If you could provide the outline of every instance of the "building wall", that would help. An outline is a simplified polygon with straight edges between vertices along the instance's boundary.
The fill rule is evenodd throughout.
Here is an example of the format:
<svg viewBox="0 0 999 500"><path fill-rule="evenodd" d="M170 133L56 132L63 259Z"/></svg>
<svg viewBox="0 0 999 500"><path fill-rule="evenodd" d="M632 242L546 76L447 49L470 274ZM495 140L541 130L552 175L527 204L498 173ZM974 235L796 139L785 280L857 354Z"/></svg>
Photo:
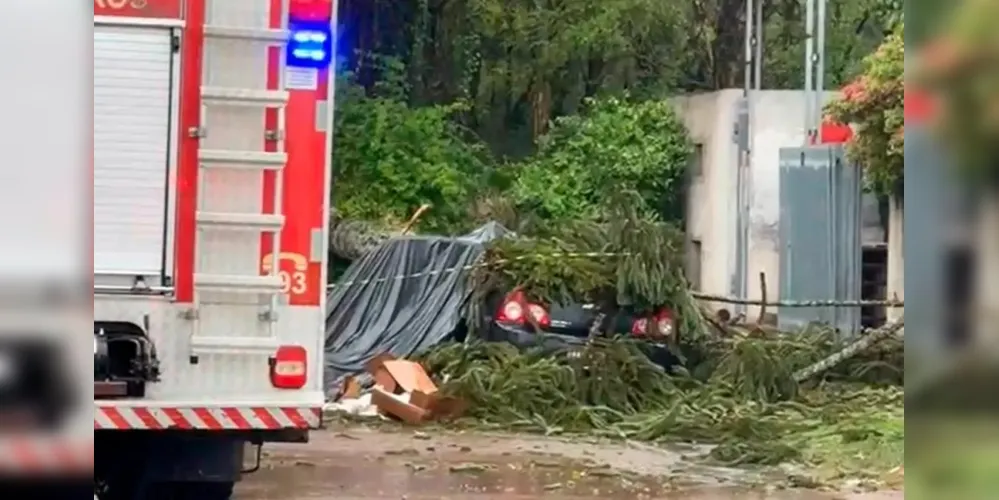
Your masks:
<svg viewBox="0 0 999 500"><path fill-rule="evenodd" d="M738 151L733 139L736 107L742 96L742 89L727 89L719 91L683 96L675 99L677 110L685 121L694 142L704 144L703 174L694 180L688 200L688 236L701 242L701 291L712 294L733 295L736 269L737 179ZM749 297L755 299L762 298L759 273L765 273L768 299L777 299L779 277L779 153L781 148L802 146L805 141L804 121L806 100L803 91L766 90L754 92L751 98L750 227L747 279ZM759 312L755 307L746 311L751 317ZM731 309L730 305L712 304L716 309L723 307Z"/></svg>
<svg viewBox="0 0 999 500"><path fill-rule="evenodd" d="M735 269L735 247L731 243L736 231L736 180L734 171L738 154L732 141L732 124L735 106L742 91L724 91L684 96L676 99L677 110L684 119L694 142L703 146L699 175L692 178L688 199L686 231L689 239L700 242L700 288L702 292L726 295L730 293L732 274Z"/></svg>
<svg viewBox="0 0 999 500"><path fill-rule="evenodd" d="M748 266L748 293L750 299L763 299L759 274L763 272L766 280L768 300L777 300L780 280L780 256L779 231L780 209L780 166L779 157L781 148L802 146L806 141L804 121L806 103L804 91L761 91L753 94L750 103L751 123L750 127L752 155L751 164L752 179L750 187L751 197ZM751 317L756 317L759 308L752 307L746 312Z"/></svg>

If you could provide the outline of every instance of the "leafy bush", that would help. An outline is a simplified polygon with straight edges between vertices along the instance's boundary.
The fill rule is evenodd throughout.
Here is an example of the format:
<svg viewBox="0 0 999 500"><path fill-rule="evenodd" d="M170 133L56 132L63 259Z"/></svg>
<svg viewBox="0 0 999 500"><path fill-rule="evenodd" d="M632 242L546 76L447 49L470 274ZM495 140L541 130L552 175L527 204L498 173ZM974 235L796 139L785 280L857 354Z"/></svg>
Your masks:
<svg viewBox="0 0 999 500"><path fill-rule="evenodd" d="M842 96L828 106L826 111L836 122L853 124L856 133L848 145L848 155L865 169L865 175L869 188L880 194L893 194L901 191L904 165L904 54L903 25L900 24L894 33L887 37L878 50L865 59L863 74L843 89Z"/></svg>
<svg viewBox="0 0 999 500"><path fill-rule="evenodd" d="M520 165L511 193L518 205L535 210L545 218L560 219L596 218L601 214L614 192L629 191L639 193L642 213L663 215L675 204L692 148L686 129L668 101L631 102L618 98L588 99L583 114L558 118L547 134L539 141L537 154Z"/></svg>
<svg viewBox="0 0 999 500"><path fill-rule="evenodd" d="M468 205L486 181L492 169L492 160L486 148L452 119L454 114L465 109L461 103L434 106L412 107L397 97L370 97L356 87L347 85L338 95L333 161L335 174L334 187L334 201L338 213L345 218L395 223L408 219L422 204L431 204L432 208L420 222L421 230L431 232L447 232L465 229Z"/></svg>

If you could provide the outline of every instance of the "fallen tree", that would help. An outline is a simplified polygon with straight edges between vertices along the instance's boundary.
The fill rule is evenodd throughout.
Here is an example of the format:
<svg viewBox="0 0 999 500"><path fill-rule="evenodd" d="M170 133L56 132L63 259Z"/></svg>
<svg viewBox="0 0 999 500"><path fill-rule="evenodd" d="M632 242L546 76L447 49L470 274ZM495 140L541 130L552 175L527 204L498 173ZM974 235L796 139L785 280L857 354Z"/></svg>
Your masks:
<svg viewBox="0 0 999 500"><path fill-rule="evenodd" d="M903 449L902 391L904 352L892 329L874 332L854 343L823 327L792 333L708 329L701 305L692 298L683 271L683 234L674 226L638 212L626 192L609 198L604 215L594 220L530 221L520 225L518 237L497 240L487 246L481 266L468 274L474 297L519 288L540 304L593 302L607 308L622 305L652 310L665 305L679 313L679 335L672 346L686 367L672 376L646 359L634 339L597 335L576 355L518 351L510 345L473 341L442 345L423 354L421 361L445 394L468 402L468 411L458 425L551 434L572 434L650 442L654 444L682 441L715 444L710 458L728 464L772 464L788 462L829 465L835 456L884 456L874 451ZM884 464L850 461L851 474Z"/></svg>
<svg viewBox="0 0 999 500"><path fill-rule="evenodd" d="M603 217L594 219L554 220L535 219L532 224L522 224L518 237L499 239L487 246L483 266L473 271L470 276L473 295L471 317L478 317L474 307L491 294L521 289L535 302L541 304L596 304L603 312L623 306L638 312L653 312L665 306L678 315L680 330L696 336L705 331L700 306L690 295L684 272L684 236L676 226L639 211L643 205L638 195L629 191L612 195L607 199Z"/></svg>
<svg viewBox="0 0 999 500"><path fill-rule="evenodd" d="M797 463L819 467L828 466L832 456L869 455L870 459L887 447L897 451L897 460L880 473L900 465L904 436L902 401L902 350L900 342L890 349L858 354L804 386L795 380L796 371L820 360L844 346L830 330L795 336L703 340L682 346L691 360L691 373L671 376L644 358L633 339L596 339L571 358L564 353L519 352L510 345L485 343L449 344L427 353L421 363L439 380L442 393L468 401L468 413L457 425L549 434L575 434L658 443L692 442L715 445L709 456L727 465ZM840 474L878 474L865 468L883 466L862 460L851 464L835 464Z"/></svg>
<svg viewBox="0 0 999 500"><path fill-rule="evenodd" d="M637 214L625 198L617 198L601 221L561 221L556 225L540 223L524 237L497 241L487 251L484 267L471 275L477 293L520 287L540 303L594 302L606 306L626 303L640 309L667 305L680 313L680 333L673 346L686 367L674 376L647 360L634 339L598 335L576 353L519 352L510 345L473 342L440 346L421 358L426 370L438 379L444 394L467 400L469 411L461 425L552 434L577 434L661 443L681 441L715 444L711 457L726 464L827 463L833 453L867 454L885 447L903 448L902 391L905 358L901 341L894 335L901 324L867 334L858 341L843 338L831 329L816 325L803 332L717 331L705 328L704 312L690 294L682 269L682 234L670 225Z"/></svg>
<svg viewBox="0 0 999 500"><path fill-rule="evenodd" d="M345 219L334 213L331 217L329 242L330 252L341 259L354 260L393 237L395 233L370 221Z"/></svg>

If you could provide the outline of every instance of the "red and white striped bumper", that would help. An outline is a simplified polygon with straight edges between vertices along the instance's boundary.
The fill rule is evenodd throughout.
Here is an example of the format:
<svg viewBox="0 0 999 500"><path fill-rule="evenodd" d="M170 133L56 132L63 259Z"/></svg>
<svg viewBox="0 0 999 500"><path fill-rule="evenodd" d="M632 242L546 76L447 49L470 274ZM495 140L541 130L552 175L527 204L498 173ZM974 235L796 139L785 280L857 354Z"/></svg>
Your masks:
<svg viewBox="0 0 999 500"><path fill-rule="evenodd" d="M321 423L321 407L273 407L219 406L215 407L197 406L169 406L165 405L147 406L116 406L112 404L96 404L95 409L94 430L207 430L214 431L237 430L255 430L314 429L319 428Z"/></svg>
<svg viewBox="0 0 999 500"><path fill-rule="evenodd" d="M21 475L74 474L88 475L93 473L93 464L94 443L91 436L85 439L76 439L49 437L0 438L0 473Z"/></svg>

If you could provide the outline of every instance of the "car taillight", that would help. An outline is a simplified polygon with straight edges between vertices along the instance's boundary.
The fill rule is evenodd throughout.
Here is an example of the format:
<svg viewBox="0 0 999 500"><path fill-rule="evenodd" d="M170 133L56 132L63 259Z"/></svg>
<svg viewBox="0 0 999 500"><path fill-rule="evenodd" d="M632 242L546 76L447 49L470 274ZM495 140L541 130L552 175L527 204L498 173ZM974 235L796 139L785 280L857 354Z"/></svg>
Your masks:
<svg viewBox="0 0 999 500"><path fill-rule="evenodd" d="M631 334L635 336L642 336L646 335L647 331L648 320L644 318L641 318L634 320L631 330Z"/></svg>
<svg viewBox="0 0 999 500"><path fill-rule="evenodd" d="M303 346L280 346L277 351L270 366L270 377L272 385L276 388L285 389L300 389L306 385L307 378L307 352Z"/></svg>
<svg viewBox="0 0 999 500"><path fill-rule="evenodd" d="M658 336L667 337L673 335L674 325L673 314L668 310L663 309L651 318L640 318L635 320L632 325L631 334L635 336L644 336L653 334L650 327L651 325L655 325Z"/></svg>
<svg viewBox="0 0 999 500"><path fill-rule="evenodd" d="M547 327L551 325L550 317L546 309L539 305L533 304L529 304L528 307L529 312L534 322L543 327Z"/></svg>
<svg viewBox="0 0 999 500"><path fill-rule="evenodd" d="M668 310L661 310L655 317L658 333L662 336L668 337L673 335L674 325L673 314Z"/></svg>
<svg viewBox="0 0 999 500"><path fill-rule="evenodd" d="M524 320L524 309L523 305L525 298L523 292L514 292L505 297L497 313L496 320L501 323L514 324L522 324Z"/></svg>
<svg viewBox="0 0 999 500"><path fill-rule="evenodd" d="M532 322L545 327L550 326L550 317L546 309L540 305L528 303L525 294L519 291L510 294L505 298L497 313L496 320L500 323L518 325L524 325L529 315Z"/></svg>

